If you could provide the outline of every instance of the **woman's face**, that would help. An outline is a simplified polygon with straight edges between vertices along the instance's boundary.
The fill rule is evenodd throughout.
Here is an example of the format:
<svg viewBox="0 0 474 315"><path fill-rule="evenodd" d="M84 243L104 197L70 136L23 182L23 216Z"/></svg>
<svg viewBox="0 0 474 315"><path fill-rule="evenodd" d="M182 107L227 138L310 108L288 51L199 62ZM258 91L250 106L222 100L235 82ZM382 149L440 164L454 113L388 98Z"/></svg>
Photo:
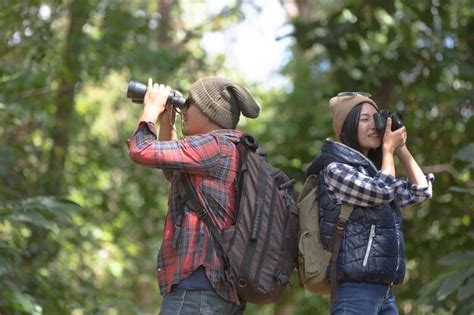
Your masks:
<svg viewBox="0 0 474 315"><path fill-rule="evenodd" d="M357 135L360 147L364 155L368 155L369 150L378 148L382 142L382 137L378 131L375 128L373 116L377 111L375 107L368 103L364 103L362 107L359 119L359 123L358 128Z"/></svg>

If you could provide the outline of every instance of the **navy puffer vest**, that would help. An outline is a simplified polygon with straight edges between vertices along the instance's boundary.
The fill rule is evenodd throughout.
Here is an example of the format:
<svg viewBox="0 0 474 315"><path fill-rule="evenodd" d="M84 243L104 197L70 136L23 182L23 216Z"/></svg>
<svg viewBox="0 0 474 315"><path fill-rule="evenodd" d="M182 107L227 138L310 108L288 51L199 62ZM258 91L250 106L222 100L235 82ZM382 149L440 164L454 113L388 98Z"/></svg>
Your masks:
<svg viewBox="0 0 474 315"><path fill-rule="evenodd" d="M389 204L385 204L372 207L361 207L355 206L347 223L337 261L337 274L338 282L349 281L364 282L382 284L397 284L403 281L405 274L404 243L402 231L402 220L400 210L394 201ZM340 143L327 140L323 145L321 153L312 163L308 169L307 174L318 174L325 171L326 166L334 162L338 162L353 166L366 175L374 176L378 170L364 155L353 149ZM322 241L326 248L330 248L332 243L332 237L340 211L340 207L329 195L323 176L320 176L320 197L319 201L320 211L320 225Z"/></svg>

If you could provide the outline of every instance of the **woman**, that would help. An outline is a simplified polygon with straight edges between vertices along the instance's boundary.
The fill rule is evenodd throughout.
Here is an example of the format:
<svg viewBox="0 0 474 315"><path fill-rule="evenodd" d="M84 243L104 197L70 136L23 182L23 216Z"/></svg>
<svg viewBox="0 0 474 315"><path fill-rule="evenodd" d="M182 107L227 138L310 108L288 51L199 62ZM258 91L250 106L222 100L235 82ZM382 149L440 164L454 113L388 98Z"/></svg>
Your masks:
<svg viewBox="0 0 474 315"><path fill-rule="evenodd" d="M396 302L392 292L392 286L403 281L405 273L404 244L400 208L431 198L432 192L431 186L432 174L427 178L424 174L406 146L407 134L404 126L392 132L392 121L388 117L384 133L376 131L373 115L378 112L378 107L369 94L360 92L342 92L330 100L329 105L333 118L333 128L340 142L328 140L324 143L320 154L312 163L308 169L308 174L320 174L320 222L321 236L324 246L330 249L335 228L342 204L347 204L353 207L351 215L346 223L337 262L336 274L337 278L337 294L331 305L331 314L398 314ZM394 155L397 155L406 170L408 180L395 177Z"/></svg>

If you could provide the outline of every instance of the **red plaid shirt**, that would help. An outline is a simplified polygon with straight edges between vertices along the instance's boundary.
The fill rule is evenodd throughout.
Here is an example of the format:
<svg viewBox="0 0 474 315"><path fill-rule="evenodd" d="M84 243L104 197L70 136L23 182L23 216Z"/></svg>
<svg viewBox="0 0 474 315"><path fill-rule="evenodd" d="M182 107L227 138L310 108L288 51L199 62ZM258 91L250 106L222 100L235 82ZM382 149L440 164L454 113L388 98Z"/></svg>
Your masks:
<svg viewBox="0 0 474 315"><path fill-rule="evenodd" d="M205 267L207 277L218 295L227 300L237 302L236 294L225 280L221 251L216 242L212 242L210 247L210 232L204 222L198 218L196 214L180 201L178 189L178 183L183 173L187 175L207 213L220 231L225 227L233 225L236 200L236 183L238 172L238 152L234 143L228 137L238 138L243 134L239 131L233 130L218 130L202 135L198 135L175 141L157 141L155 124L142 122L128 144L130 158L135 162L145 166L163 169L167 177L171 182L171 188L169 194L169 207L165 223L163 241L158 255L157 268L159 286L162 295L170 292L172 285L177 284L188 276L201 265ZM182 228L177 248L173 248L173 239L175 232L175 224L180 213L180 206L184 211Z"/></svg>

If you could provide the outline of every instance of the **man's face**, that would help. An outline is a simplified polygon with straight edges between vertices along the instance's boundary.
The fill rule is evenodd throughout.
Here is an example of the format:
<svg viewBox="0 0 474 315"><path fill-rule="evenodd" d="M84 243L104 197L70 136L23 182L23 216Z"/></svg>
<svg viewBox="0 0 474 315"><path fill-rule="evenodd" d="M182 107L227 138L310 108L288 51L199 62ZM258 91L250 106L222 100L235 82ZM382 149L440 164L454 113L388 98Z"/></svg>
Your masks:
<svg viewBox="0 0 474 315"><path fill-rule="evenodd" d="M188 106L182 110L183 116L183 134L186 136L190 136L199 134L203 134L209 132L209 126L214 123L200 110L200 109L194 102L190 102Z"/></svg>

